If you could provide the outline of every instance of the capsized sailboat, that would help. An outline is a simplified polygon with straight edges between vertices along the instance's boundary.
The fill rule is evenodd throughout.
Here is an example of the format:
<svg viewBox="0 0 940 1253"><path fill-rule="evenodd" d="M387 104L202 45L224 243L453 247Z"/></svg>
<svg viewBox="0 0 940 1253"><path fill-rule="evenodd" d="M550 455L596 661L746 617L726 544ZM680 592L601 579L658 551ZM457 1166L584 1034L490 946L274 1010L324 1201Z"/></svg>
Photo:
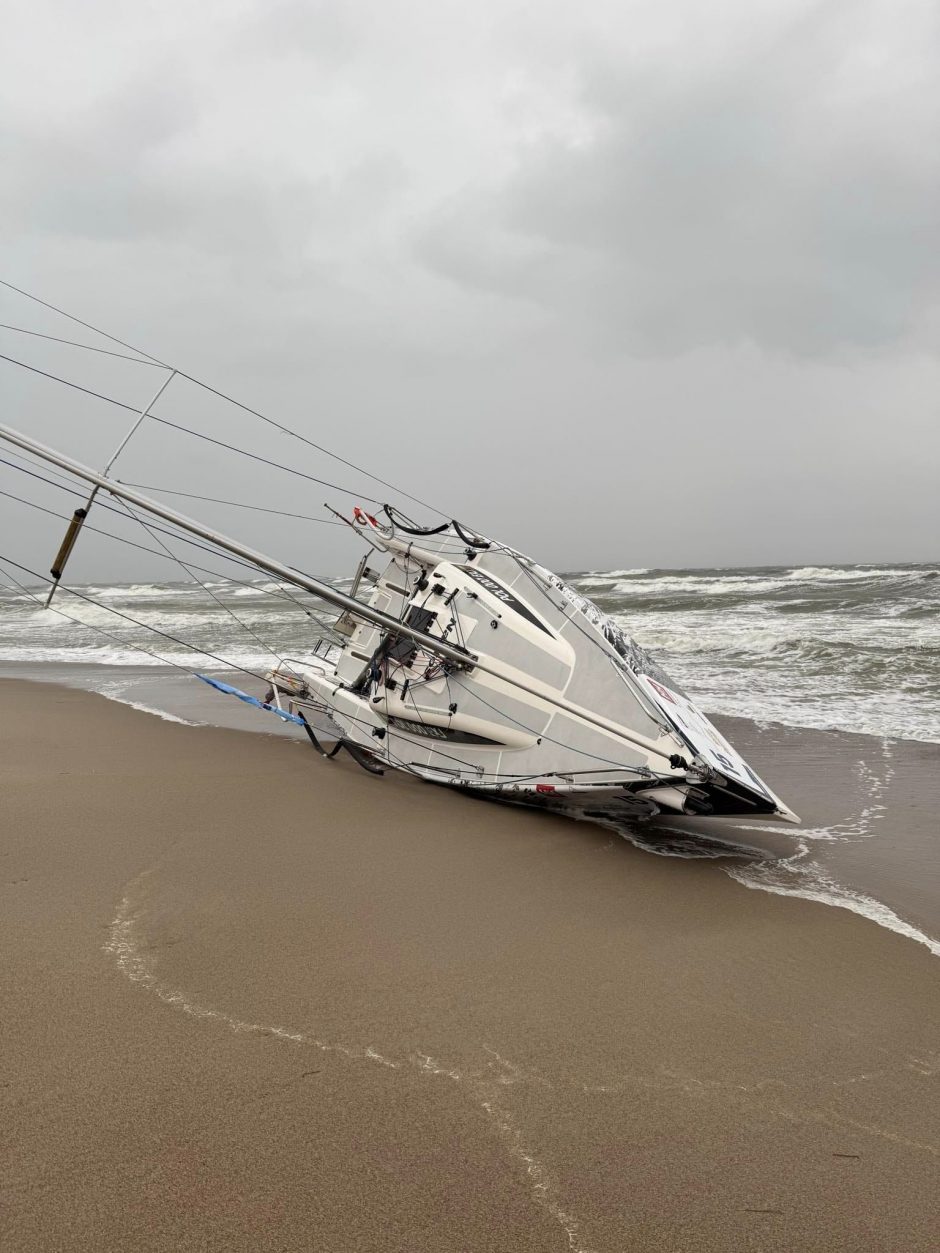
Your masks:
<svg viewBox="0 0 940 1253"><path fill-rule="evenodd" d="M270 671L271 699L284 699L292 709L326 712L343 737L370 760L469 791L586 817L650 817L663 810L689 815L742 816L798 821L687 696L617 624L555 574L510 547L472 533L456 522L432 529L417 528L388 505L381 520L358 509L354 520L372 547L356 574L355 586L367 604L424 635L424 639L376 625L358 614L344 614L335 625L345 639L340 647L320 646L318 655ZM443 642L458 647L458 658L441 654Z"/></svg>
<svg viewBox="0 0 940 1253"><path fill-rule="evenodd" d="M478 534L455 521L432 528L418 527L389 504L377 516L357 507L348 520L368 546L348 593L255 550L8 427L0 426L0 438L92 485L88 505L103 491L333 605L340 614L303 657L282 660L269 673L265 703L298 721L324 756L345 749L373 773L389 768L480 795L596 819L645 818L661 813L799 821L684 693L612 620L555 574L509 546ZM52 570L57 582L88 509L77 510Z"/></svg>

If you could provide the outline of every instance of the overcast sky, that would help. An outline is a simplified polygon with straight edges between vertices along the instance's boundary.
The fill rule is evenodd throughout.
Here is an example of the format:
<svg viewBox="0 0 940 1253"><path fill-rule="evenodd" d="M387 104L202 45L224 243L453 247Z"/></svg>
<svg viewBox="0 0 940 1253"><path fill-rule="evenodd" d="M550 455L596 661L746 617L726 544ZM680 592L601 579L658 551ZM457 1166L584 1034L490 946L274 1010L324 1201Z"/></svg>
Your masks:
<svg viewBox="0 0 940 1253"><path fill-rule="evenodd" d="M940 532L940 240L940 9L933 0L713 0L592 0L591 4L466 0L231 0L227 3L7 0L0 64L2 276L229 393L387 480L560 569L936 559ZM176 380L155 411L362 494L356 497L260 466L165 428L150 427L117 464L120 478L323 516L324 500L343 508L384 488ZM4 420L99 465L106 460L129 416L0 363ZM312 570L342 571L354 553L341 529L176 499L178 505ZM142 407L159 382L159 371L0 331L0 351ZM63 526L0 497L0 548L46 568ZM73 578L133 577L144 568L133 555L92 536L76 554ZM86 332L3 290L0 321L101 344ZM70 511L74 503L0 465L0 487Z"/></svg>

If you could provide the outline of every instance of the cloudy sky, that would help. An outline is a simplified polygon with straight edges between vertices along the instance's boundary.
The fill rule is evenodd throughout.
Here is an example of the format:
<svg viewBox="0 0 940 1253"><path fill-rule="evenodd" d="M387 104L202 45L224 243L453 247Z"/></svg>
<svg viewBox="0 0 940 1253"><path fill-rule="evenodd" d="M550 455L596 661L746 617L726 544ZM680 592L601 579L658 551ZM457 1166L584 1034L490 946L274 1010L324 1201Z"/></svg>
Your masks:
<svg viewBox="0 0 940 1253"><path fill-rule="evenodd" d="M940 246L940 11L932 0L594 0L589 4L503 0L246 0L144 3L9 1L0 56L1 276L232 395L388 481L561 569L936 559L940 532ZM177 378L155 411L337 485L332 489L259 465L164 427L150 426L117 464L123 479L317 515L386 489ZM100 465L127 426L128 414L0 362L4 420ZM341 529L164 497L311 570L341 571L354 553ZM0 330L0 352L143 407L158 384L159 371ZM45 569L63 524L0 497L0 546ZM105 342L2 288L0 322L107 346ZM77 552L73 577L135 577L137 559L95 537ZM69 498L0 465L0 487L71 511Z"/></svg>

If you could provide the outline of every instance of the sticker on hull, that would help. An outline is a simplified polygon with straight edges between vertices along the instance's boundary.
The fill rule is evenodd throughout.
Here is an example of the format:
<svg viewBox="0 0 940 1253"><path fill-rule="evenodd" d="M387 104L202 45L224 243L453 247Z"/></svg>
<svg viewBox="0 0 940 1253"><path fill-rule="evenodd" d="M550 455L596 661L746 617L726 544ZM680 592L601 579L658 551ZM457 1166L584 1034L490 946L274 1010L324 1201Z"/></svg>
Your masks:
<svg viewBox="0 0 940 1253"><path fill-rule="evenodd" d="M763 783L705 715L687 698L661 682L641 673L637 678L657 706L678 729L706 762L719 772L733 778L770 799L772 795Z"/></svg>

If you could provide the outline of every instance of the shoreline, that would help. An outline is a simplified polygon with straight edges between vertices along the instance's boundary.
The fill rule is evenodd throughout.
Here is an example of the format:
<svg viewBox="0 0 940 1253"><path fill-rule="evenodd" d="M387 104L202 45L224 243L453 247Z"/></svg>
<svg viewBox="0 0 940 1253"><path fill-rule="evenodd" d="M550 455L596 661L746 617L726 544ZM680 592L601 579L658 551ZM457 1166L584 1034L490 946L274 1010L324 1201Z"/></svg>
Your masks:
<svg viewBox="0 0 940 1253"><path fill-rule="evenodd" d="M376 780L339 761L327 766L278 737L171 724L76 689L0 681L3 886L5 1113L3 1248L257 1249L276 1241L283 1249L489 1249L853 1251L860 1248L930 1249L940 1139L930 1099L939 1072L937 964L924 949L844 911L741 889L712 861L651 857L599 827L483 802L392 774Z"/></svg>
<svg viewBox="0 0 940 1253"><path fill-rule="evenodd" d="M716 724L796 808L804 820L799 827L670 817L618 831L620 835L651 854L709 858L726 846L763 849L776 863L727 867L727 873L745 887L810 900L857 913L940 954L940 847L934 837L933 814L940 812L940 746L928 741L895 739L714 715ZM0 683L9 678L79 688L173 723L236 730L261 736L297 740L296 731L277 720L205 689L203 685L165 666L96 666L80 663L0 663ZM253 684L234 671L224 677L239 687Z"/></svg>

